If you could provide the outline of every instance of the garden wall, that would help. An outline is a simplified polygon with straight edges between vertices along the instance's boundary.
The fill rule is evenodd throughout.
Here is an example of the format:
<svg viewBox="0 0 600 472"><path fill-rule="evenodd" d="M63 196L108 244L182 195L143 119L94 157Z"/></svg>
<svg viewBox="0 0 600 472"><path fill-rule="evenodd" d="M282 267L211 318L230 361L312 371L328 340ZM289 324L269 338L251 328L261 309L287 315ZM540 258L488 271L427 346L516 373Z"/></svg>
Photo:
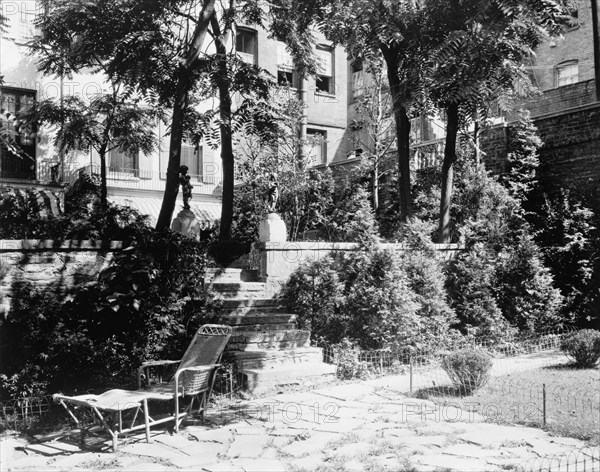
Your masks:
<svg viewBox="0 0 600 472"><path fill-rule="evenodd" d="M276 295L287 281L292 273L304 262L318 260L326 256L333 251L357 251L359 243L310 242L261 242L254 245L254 251L257 256L260 276L266 280L268 285L267 289L271 295ZM435 244L436 256L439 260L448 260L454 258L462 250L459 244ZM383 247L392 247L398 250L409 250L402 244L382 244Z"/></svg>
<svg viewBox="0 0 600 472"><path fill-rule="evenodd" d="M11 305L14 289L25 282L33 283L38 288L44 287L57 292L65 292L75 286L80 286L96 279L100 271L107 266L114 254L122 248L122 242L81 241L25 240L0 240L0 316L5 316Z"/></svg>

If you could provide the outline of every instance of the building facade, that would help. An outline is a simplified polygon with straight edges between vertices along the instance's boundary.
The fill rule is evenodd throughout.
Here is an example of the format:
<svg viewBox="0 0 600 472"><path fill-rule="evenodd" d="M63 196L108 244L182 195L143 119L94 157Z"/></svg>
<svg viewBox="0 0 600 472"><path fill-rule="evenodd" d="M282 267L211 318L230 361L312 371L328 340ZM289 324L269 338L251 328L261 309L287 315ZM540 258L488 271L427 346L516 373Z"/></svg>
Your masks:
<svg viewBox="0 0 600 472"><path fill-rule="evenodd" d="M307 151L315 163L326 165L346 152L344 138L347 120L346 85L346 54L342 48L333 46L320 36L315 52L319 60L320 67L317 76L300 81L284 44L269 37L265 30L240 26L231 47L242 60L253 63L271 74L280 85L287 85L291 93L300 93L305 103L306 124L305 133L312 143ZM38 6L36 0L3 0L0 4L4 15L8 20L8 29L0 34L0 75L5 78L0 90L2 114L11 116L0 125L14 128L14 121L19 110L36 100L53 99L75 95L87 100L107 89L100 76L92 74L79 73L68 79L42 76L36 69L35 58L28 54L26 43L35 33L34 22ZM58 191L66 184L74 182L81 172L100 173L100 161L96 152L74 153L64 156L52 145L53 130L41 128L35 136L18 135L15 140L18 146L13 149L3 146L0 150L0 186L51 188ZM159 141L158 149L150 155L124 153L112 149L107 157L107 182L109 199L116 203L129 205L150 216L151 222L155 223L162 202L168 158L169 139L165 125L158 123L156 130ZM193 188L192 209L200 221L209 226L220 217L220 202L222 174L219 150L201 142L198 147L183 141L181 153L181 163L187 166ZM204 109L217 106L211 101L200 105ZM24 151L23 156L16 153L17 148Z"/></svg>

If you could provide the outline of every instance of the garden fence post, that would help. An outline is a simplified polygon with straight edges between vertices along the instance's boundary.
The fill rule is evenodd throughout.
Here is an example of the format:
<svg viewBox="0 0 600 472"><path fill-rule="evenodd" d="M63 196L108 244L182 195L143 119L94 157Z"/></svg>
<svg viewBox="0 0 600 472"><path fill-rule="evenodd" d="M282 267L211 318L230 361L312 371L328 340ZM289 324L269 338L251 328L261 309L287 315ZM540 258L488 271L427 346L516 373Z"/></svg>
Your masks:
<svg viewBox="0 0 600 472"><path fill-rule="evenodd" d="M546 407L546 385L545 382L542 386L542 391L543 411L543 427L546 427L547 414Z"/></svg>
<svg viewBox="0 0 600 472"><path fill-rule="evenodd" d="M409 384L410 392L412 395L413 389L413 361L411 356L409 359Z"/></svg>

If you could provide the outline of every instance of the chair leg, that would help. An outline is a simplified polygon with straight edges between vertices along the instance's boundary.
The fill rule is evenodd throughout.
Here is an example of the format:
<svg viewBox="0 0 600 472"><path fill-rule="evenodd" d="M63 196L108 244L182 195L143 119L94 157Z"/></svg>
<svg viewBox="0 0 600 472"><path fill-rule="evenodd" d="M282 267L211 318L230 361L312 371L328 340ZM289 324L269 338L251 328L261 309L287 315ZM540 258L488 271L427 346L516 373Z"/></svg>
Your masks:
<svg viewBox="0 0 600 472"><path fill-rule="evenodd" d="M144 398L143 401L144 416L145 428L146 442L149 443L150 441L150 427L149 420L148 407L148 403L146 398Z"/></svg>

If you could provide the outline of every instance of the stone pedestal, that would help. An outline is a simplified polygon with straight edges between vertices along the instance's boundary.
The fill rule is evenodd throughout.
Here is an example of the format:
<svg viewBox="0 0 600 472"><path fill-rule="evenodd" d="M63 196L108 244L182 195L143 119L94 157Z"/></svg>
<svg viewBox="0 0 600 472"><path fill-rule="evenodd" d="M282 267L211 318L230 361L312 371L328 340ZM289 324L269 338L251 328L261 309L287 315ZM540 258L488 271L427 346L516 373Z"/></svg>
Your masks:
<svg viewBox="0 0 600 472"><path fill-rule="evenodd" d="M192 211L188 209L184 209L178 213L176 218L172 222L171 229L180 233L188 237L196 240L200 240L200 235L201 227L199 222Z"/></svg>
<svg viewBox="0 0 600 472"><path fill-rule="evenodd" d="M287 235L285 223L277 213L270 213L260 222L259 231L259 242L285 242L287 239Z"/></svg>

